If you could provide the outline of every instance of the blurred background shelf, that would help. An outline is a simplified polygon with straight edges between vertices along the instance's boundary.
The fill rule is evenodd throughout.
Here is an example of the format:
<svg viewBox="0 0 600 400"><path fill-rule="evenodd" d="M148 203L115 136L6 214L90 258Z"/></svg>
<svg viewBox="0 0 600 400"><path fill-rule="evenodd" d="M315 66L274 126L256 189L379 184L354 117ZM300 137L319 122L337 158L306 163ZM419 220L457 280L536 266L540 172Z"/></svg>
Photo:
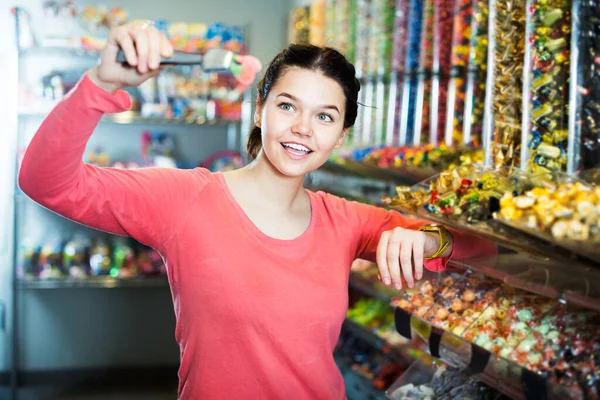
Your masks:
<svg viewBox="0 0 600 400"><path fill-rule="evenodd" d="M97 277L99 278L75 279L55 279L51 280L31 279L22 279L17 281L18 288L25 290L38 290L61 289L107 289L130 288L168 288L168 281L166 277L133 278L134 279L117 279L109 277Z"/></svg>
<svg viewBox="0 0 600 400"><path fill-rule="evenodd" d="M146 117L134 112L124 112L124 113L105 115L101 121L106 123L123 124L141 124L164 125L196 125L219 126L223 126L231 124L239 124L240 121L235 120L217 119L195 118L172 118L150 117ZM24 118L45 118L52 109L47 110L27 111L19 112L19 117Z"/></svg>

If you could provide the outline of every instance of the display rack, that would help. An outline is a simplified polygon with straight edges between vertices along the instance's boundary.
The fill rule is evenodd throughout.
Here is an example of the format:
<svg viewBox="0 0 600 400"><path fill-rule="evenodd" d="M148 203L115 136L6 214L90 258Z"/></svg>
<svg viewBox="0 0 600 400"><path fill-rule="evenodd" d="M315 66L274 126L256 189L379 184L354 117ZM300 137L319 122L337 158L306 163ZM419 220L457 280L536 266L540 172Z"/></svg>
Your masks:
<svg viewBox="0 0 600 400"><path fill-rule="evenodd" d="M600 272L598 260L582 254L572 247L569 251L562 246L549 247L551 243L547 238L543 241L518 229L507 230L491 221L472 224L456 219L429 214L425 209L412 210L406 206L402 211L415 217L448 226L452 229L488 239L517 251L506 254L481 256L468 259L450 260L448 269L456 279L464 279L473 274L495 281L495 286L507 291L519 290L547 301L550 307L539 319L554 313L561 315L565 313L564 309L575 308L590 316L600 311ZM548 375L531 370L515 361L485 349L476 343L439 326L419 314L396 307L396 325L398 332L408 339L423 341L430 353L445 362L478 378L513 399L539 399L586 398L583 393L567 394L565 387L551 380ZM374 298L384 301L405 296L407 292L398 292L386 287L377 281L365 278L359 274L350 273L350 287ZM449 272L431 275L425 279L443 279ZM476 318L466 326L477 326ZM399 384L387 391L389 395L397 388ZM534 335L531 327L526 336ZM403 377L404 384L410 381ZM410 292L419 291L418 287ZM437 301L430 309L437 306Z"/></svg>

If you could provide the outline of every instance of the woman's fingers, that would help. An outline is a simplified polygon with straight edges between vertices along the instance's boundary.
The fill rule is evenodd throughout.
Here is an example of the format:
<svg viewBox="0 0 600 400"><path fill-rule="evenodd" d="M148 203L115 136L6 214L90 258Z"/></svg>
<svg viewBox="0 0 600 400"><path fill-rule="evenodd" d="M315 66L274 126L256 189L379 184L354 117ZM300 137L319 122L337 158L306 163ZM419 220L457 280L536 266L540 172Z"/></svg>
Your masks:
<svg viewBox="0 0 600 400"><path fill-rule="evenodd" d="M173 54L173 47L172 45L165 35L161 33L161 46L160 55L163 57L171 57Z"/></svg>
<svg viewBox="0 0 600 400"><path fill-rule="evenodd" d="M137 54L133 39L130 33L127 29L121 29L116 33L116 37L115 39L117 46L121 48L129 65L133 66L137 66L138 60Z"/></svg>
<svg viewBox="0 0 600 400"><path fill-rule="evenodd" d="M159 67L160 63L162 46L162 41L161 34L155 27L151 26L146 29L147 33L148 43L148 68L151 70L155 70Z"/></svg>
<svg viewBox="0 0 600 400"><path fill-rule="evenodd" d="M388 285L393 284L394 288L400 290L404 284L402 282L403 278L408 287L412 288L417 280L421 279L423 275L424 252L425 240L426 238L424 233L397 227L390 231L386 231L382 233L378 246L376 255L380 278L384 284Z"/></svg>
<svg viewBox="0 0 600 400"><path fill-rule="evenodd" d="M402 287L402 272L400 266L401 250L403 238L403 228L396 228L391 231L391 235L389 240L387 252L387 261L390 275L395 288L399 291Z"/></svg>
<svg viewBox="0 0 600 400"><path fill-rule="evenodd" d="M148 70L149 43L148 35L146 29L143 25L135 28L133 34L134 42L138 59L138 63L137 68L140 74L145 74Z"/></svg>
<svg viewBox="0 0 600 400"><path fill-rule="evenodd" d="M376 254L376 259L378 267L381 280L385 285L391 285L391 279L387 263L387 252L389 239L390 235L390 231L385 231L381 235Z"/></svg>
<svg viewBox="0 0 600 400"><path fill-rule="evenodd" d="M407 238L401 242L400 249L400 263L402 271L402 274L409 288L412 288L414 285L413 275L412 256L413 245L412 240Z"/></svg>

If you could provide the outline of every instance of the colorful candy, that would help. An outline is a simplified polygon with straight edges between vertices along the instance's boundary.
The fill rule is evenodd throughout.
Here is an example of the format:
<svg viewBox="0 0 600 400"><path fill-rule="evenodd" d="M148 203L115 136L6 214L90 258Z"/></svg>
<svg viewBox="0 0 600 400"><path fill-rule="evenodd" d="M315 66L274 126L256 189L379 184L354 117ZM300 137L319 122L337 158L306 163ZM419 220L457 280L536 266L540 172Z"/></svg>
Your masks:
<svg viewBox="0 0 600 400"><path fill-rule="evenodd" d="M416 145L429 143L430 125L430 112L431 90L432 86L431 77L433 66L433 50L434 28L434 13L433 0L426 0L424 5L423 32L421 39L420 50L420 56L418 76L417 111L418 115L420 107L420 112L415 121L415 130L413 143Z"/></svg>
<svg viewBox="0 0 600 400"><path fill-rule="evenodd" d="M432 75L433 77L433 85L431 107L432 122L434 131L432 135L430 143L436 145L444 141L444 136L446 119L447 97L447 92L451 67L451 56L453 25L453 13L454 1L450 0L434 0L435 13L434 16L434 58Z"/></svg>
<svg viewBox="0 0 600 400"><path fill-rule="evenodd" d="M596 240L600 239L600 188L588 186L580 183L573 184L563 184L554 189L550 188L535 188L520 196L514 196L511 192L507 192L500 201L501 208L500 213L501 218L520 224L529 229L545 232L559 240L566 239L581 241Z"/></svg>
<svg viewBox="0 0 600 400"><path fill-rule="evenodd" d="M464 111L466 92L466 70L469 58L469 49L471 36L472 0L457 0L455 5L454 14L453 38L451 59L452 67L449 94L449 109L447 113L445 142L448 146L454 143L462 144Z"/></svg>
<svg viewBox="0 0 600 400"><path fill-rule="evenodd" d="M568 119L567 107L568 103L569 44L570 34L570 14L571 2L567 0L561 0L550 2L546 0L534 0L529 11L532 23L531 30L531 35L528 39L531 46L531 54L529 78L531 82L529 100L530 117L529 126L529 136L527 152L527 168L535 173L551 170L565 170L567 162L567 156L568 134L566 130Z"/></svg>
<svg viewBox="0 0 600 400"><path fill-rule="evenodd" d="M404 83L403 90L405 95L408 95L408 99L403 99L402 115L406 117L406 121L402 122L400 134L400 145L412 143L414 132L414 125L417 95L418 83L416 76L419 65L419 56L422 30L423 12L423 5L421 0L410 0L409 27L408 35L407 54L405 66Z"/></svg>
<svg viewBox="0 0 600 400"><path fill-rule="evenodd" d="M522 78L524 58L525 28L526 15L525 10L525 0L496 1L495 39L496 45L494 50L495 72L493 107L492 111L494 123L492 150L493 165L497 167L508 166L518 166L520 161L521 140L522 98Z"/></svg>
<svg viewBox="0 0 600 400"><path fill-rule="evenodd" d="M401 114L403 93L403 89L406 54L407 36L409 16L409 0L396 0L394 27L394 33L392 55L392 78L390 84L390 94L389 103L393 104L390 111L394 116L388 118L389 121L387 129L389 132L385 135L389 138L388 143L396 145L399 143L399 137L402 121Z"/></svg>
<svg viewBox="0 0 600 400"><path fill-rule="evenodd" d="M463 138L464 144L472 144L476 147L480 145L482 141L483 122L484 112L487 66L488 34L488 15L489 9L488 2L484 0L473 0L473 15L471 21L471 32L469 56L469 63L467 75L467 90L465 107L464 126L464 134Z"/></svg>

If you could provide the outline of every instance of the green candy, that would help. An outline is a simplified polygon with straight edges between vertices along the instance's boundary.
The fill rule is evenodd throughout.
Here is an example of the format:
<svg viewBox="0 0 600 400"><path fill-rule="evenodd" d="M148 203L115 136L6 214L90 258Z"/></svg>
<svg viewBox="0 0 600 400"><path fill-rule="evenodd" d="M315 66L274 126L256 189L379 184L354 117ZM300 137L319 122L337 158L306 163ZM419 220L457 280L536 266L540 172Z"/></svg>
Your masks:
<svg viewBox="0 0 600 400"><path fill-rule="evenodd" d="M533 315L531 311L527 309L522 309L524 310L520 310L517 314L518 319L522 322L526 322L530 321L533 317Z"/></svg>
<svg viewBox="0 0 600 400"><path fill-rule="evenodd" d="M563 11L560 9L554 9L546 14L542 20L542 23L546 26L550 26L554 25L557 21L563 17Z"/></svg>

